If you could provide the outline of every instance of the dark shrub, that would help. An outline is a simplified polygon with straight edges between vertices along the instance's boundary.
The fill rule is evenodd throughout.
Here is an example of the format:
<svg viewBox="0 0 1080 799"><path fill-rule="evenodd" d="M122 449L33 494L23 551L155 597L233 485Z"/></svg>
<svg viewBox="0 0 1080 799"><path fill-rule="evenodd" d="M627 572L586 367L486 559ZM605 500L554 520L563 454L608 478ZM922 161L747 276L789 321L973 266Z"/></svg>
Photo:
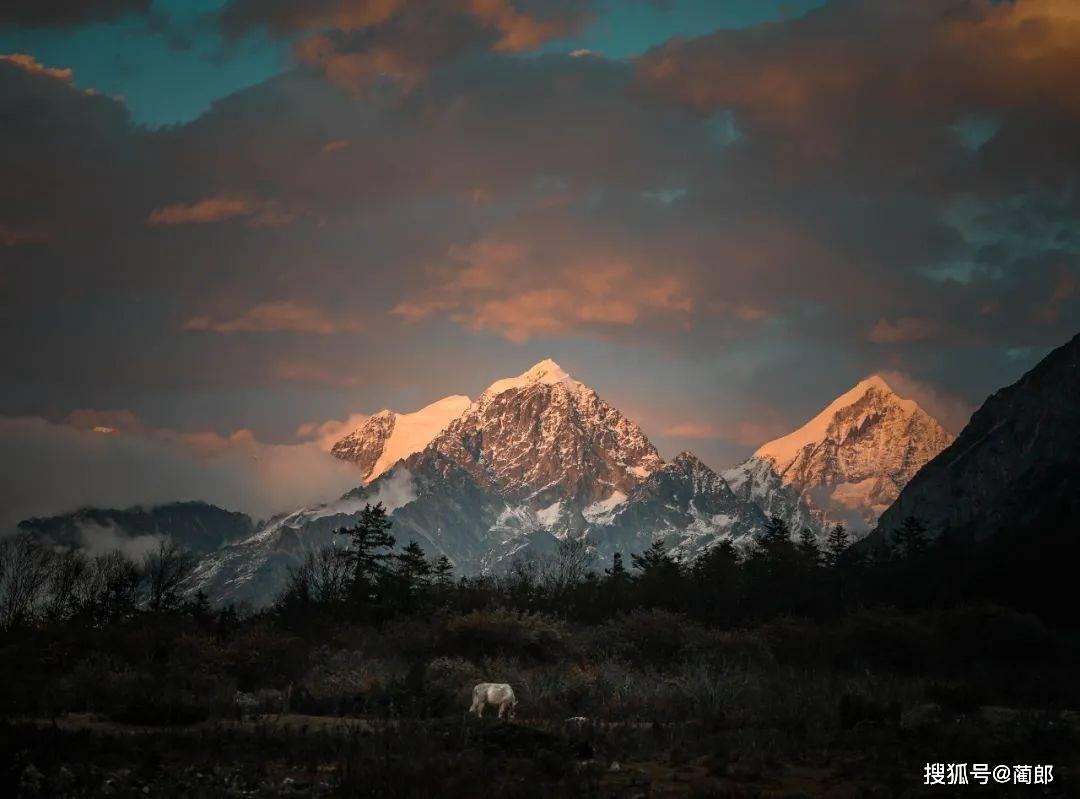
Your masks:
<svg viewBox="0 0 1080 799"><path fill-rule="evenodd" d="M451 651L476 660L487 657L524 657L536 660L549 660L557 658L563 649L566 633L564 625L558 620L540 613L529 613L498 608L490 610L476 610L460 616L450 616L443 620L442 637L445 648Z"/></svg>

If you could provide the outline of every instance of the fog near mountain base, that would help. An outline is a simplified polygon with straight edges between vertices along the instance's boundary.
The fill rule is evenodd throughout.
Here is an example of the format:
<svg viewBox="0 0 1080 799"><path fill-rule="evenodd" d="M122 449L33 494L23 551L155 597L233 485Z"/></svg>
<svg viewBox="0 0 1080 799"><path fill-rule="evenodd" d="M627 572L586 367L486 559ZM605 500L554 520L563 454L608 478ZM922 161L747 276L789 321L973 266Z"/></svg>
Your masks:
<svg viewBox="0 0 1080 799"><path fill-rule="evenodd" d="M106 554L118 550L131 560L139 561L156 550L165 537L161 535L152 534L131 536L112 524L103 525L88 521L77 524L82 550L91 556Z"/></svg>
<svg viewBox="0 0 1080 799"><path fill-rule="evenodd" d="M273 444L258 441L248 430L227 436L212 434L185 435L170 431L97 432L35 417L0 418L0 534L13 533L18 522L29 517L60 514L88 506L125 508L134 505L150 506L170 501L199 500L261 518L305 505L332 500L360 483L356 470L323 451L317 443Z"/></svg>
<svg viewBox="0 0 1080 799"><path fill-rule="evenodd" d="M342 514L349 515L359 512L368 504L374 505L381 503L389 514L417 499L416 486L412 474L403 466L399 466L375 484L374 491L360 499L343 499L324 506L313 518Z"/></svg>

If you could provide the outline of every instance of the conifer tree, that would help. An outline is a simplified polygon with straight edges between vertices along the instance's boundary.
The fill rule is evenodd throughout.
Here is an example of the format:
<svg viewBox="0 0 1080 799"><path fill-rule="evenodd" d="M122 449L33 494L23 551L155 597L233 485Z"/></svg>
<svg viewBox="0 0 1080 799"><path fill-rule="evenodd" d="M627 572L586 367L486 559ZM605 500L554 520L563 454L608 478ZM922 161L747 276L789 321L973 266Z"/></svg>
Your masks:
<svg viewBox="0 0 1080 799"><path fill-rule="evenodd" d="M926 551L928 543L927 528L919 519L913 516L908 516L901 523L900 527L893 531L892 536L894 542L900 550L904 559L911 559L917 557Z"/></svg>
<svg viewBox="0 0 1080 799"><path fill-rule="evenodd" d="M434 584L438 589L443 590L447 589L453 584L453 574L454 568L447 556L444 554L439 557L432 566L432 572Z"/></svg>
<svg viewBox="0 0 1080 799"><path fill-rule="evenodd" d="M801 531L799 536L798 551L808 565L818 566L821 556L821 549L816 537L812 531L805 526Z"/></svg>
<svg viewBox="0 0 1080 799"><path fill-rule="evenodd" d="M826 540L825 551L825 558L827 565L833 568L839 567L845 559L850 546L850 542L848 534L843 524L837 524L829 533Z"/></svg>
<svg viewBox="0 0 1080 799"><path fill-rule="evenodd" d="M679 561L667 554L665 541L657 538L649 548L642 553L631 554L631 560L634 567L641 572L641 578L678 576L680 569Z"/></svg>
<svg viewBox="0 0 1080 799"><path fill-rule="evenodd" d="M698 556L693 562L691 569L693 576L702 582L710 583L730 577L738 563L738 554L731 540L725 539Z"/></svg>
<svg viewBox="0 0 1080 799"><path fill-rule="evenodd" d="M387 563L391 558L395 539L389 532L392 524L381 502L374 505L366 504L356 525L350 528L341 528L334 532L339 535L348 536L350 540L346 558L352 570L352 599L361 604L367 604L378 584L387 573Z"/></svg>
<svg viewBox="0 0 1080 799"><path fill-rule="evenodd" d="M624 565L623 557L621 552L616 552L613 554L612 565L609 569L605 569L605 573L610 580L615 581L623 581L628 579L628 572Z"/></svg>
<svg viewBox="0 0 1080 799"><path fill-rule="evenodd" d="M794 544L792 540L791 531L786 521L773 515L766 523L764 531L758 541L758 556L770 562L785 562L790 560L790 556L794 553Z"/></svg>

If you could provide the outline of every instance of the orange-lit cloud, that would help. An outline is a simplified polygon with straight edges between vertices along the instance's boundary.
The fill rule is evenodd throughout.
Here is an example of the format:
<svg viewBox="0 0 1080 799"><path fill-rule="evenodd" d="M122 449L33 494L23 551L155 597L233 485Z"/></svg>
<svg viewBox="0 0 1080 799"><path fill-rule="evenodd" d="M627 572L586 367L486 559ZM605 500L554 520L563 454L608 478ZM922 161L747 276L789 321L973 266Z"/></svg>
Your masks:
<svg viewBox="0 0 1080 799"><path fill-rule="evenodd" d="M416 86L435 66L476 51L518 53L536 50L545 43L573 31L585 19L584 8L589 2L563 2L550 8L531 3L526 11L516 0L441 0L437 4L422 0L298 0L269 4L252 0L239 0L226 8L222 20L225 31L234 37L256 27L264 27L277 36L301 35L294 42L293 55L299 62L320 69L331 81L352 91L364 91L379 81L388 80L406 89Z"/></svg>
<svg viewBox="0 0 1080 799"><path fill-rule="evenodd" d="M721 437L721 433L712 425L707 423L683 422L667 427L664 432L669 435L681 438L694 439L708 439Z"/></svg>
<svg viewBox="0 0 1080 799"><path fill-rule="evenodd" d="M244 197L224 194L212 196L189 204L172 204L153 210L148 218L148 224L156 226L168 226L216 223L238 218L244 218L250 227L275 227L291 223L294 218L292 214L284 212L273 203L257 201Z"/></svg>
<svg viewBox="0 0 1080 799"><path fill-rule="evenodd" d="M73 71L69 68L57 68L47 67L42 64L32 55L16 53L12 54L0 54L0 63L9 63L28 73L50 77L69 84L73 82Z"/></svg>
<svg viewBox="0 0 1080 799"><path fill-rule="evenodd" d="M942 144L942 131L972 108L989 115L1025 108L1073 119L1080 117L1080 93L1075 91L1075 77L1080 71L1080 5L1070 0L1018 0L1014 2L914 0L839 0L791 22L741 31L721 31L695 39L673 41L647 54L640 62L639 80L653 92L699 109L731 108L739 126L751 136L775 137L786 142L785 162L824 166L834 160L891 159L893 171L909 163L914 167Z"/></svg>
<svg viewBox="0 0 1080 799"><path fill-rule="evenodd" d="M437 283L417 298L400 302L392 312L412 323L437 314L446 314L453 320L475 330L491 330L518 344L540 334L563 334L589 326L630 326L653 314L687 320L693 306L686 283L675 274L656 275L618 260L588 259L557 264L538 263L526 247L512 242L483 240L470 245L450 248L450 264L430 270Z"/></svg>
<svg viewBox="0 0 1080 799"><path fill-rule="evenodd" d="M208 316L197 316L190 319L184 324L184 329L191 331L208 331L225 334L242 333L288 332L324 335L361 332L365 327L359 320L332 317L317 307L294 301L288 300L253 306L237 316L223 319L215 319Z"/></svg>
<svg viewBox="0 0 1080 799"><path fill-rule="evenodd" d="M516 8L512 0L469 0L467 5L468 11L482 21L498 30L500 37L494 46L495 51L518 52L533 50L550 40L566 34L576 20L558 19L542 19L523 13Z"/></svg>
<svg viewBox="0 0 1080 799"><path fill-rule="evenodd" d="M870 329L867 335L868 340L875 343L895 343L927 340L936 337L939 331L940 327L936 320L918 317L905 316L896 318L895 322L882 318Z"/></svg>
<svg viewBox="0 0 1080 799"><path fill-rule="evenodd" d="M723 439L745 446L757 446L790 431L783 422L776 421L741 420L720 425L706 422L681 422L670 426L663 430L665 434L673 437L691 440L700 440Z"/></svg>

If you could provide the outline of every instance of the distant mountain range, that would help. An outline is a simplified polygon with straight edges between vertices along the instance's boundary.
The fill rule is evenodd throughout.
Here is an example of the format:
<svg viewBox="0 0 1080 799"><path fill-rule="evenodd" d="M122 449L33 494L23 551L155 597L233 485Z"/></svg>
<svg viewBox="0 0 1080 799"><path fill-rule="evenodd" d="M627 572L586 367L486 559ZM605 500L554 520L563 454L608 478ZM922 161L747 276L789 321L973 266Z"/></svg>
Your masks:
<svg viewBox="0 0 1080 799"><path fill-rule="evenodd" d="M335 456L355 463L368 481L335 502L276 517L250 536L209 554L200 564L195 582L217 600L261 602L269 601L307 551L335 543L333 530L353 522L364 503L382 501L392 512L393 532L400 542L417 541L430 556L447 555L461 574L500 570L515 558L541 556L554 550L561 538L586 536L602 565L617 551L626 554L643 550L660 537L672 552L689 558L725 539L748 541L762 530L768 515L781 515L796 529L808 527L820 535L827 523L842 519L866 530L918 467L950 442L948 434L912 401L898 397L879 376L859 383L793 434L765 445L746 463L720 475L688 451L665 463L642 429L551 360L543 360L519 376L497 380L474 401L451 396L410 415L380 411L332 447Z"/></svg>
<svg viewBox="0 0 1080 799"><path fill-rule="evenodd" d="M99 550L110 545L134 552L167 536L202 556L190 587L203 589L215 600L268 604L308 551L336 543L333 530L354 522L366 502L382 502L391 513L397 541L417 540L430 556L447 555L461 574L500 570L516 557L544 556L566 537L585 537L602 565L616 552L637 553L661 538L672 552L689 558L727 538L741 543L760 533L769 515L784 518L795 531L806 527L819 534L839 520L863 531L876 527L866 546L888 547L889 533L908 515L917 516L934 536L946 530L972 542L1039 533L1041 545L1072 553L1074 520L1080 516L1080 335L1053 352L1016 383L990 396L955 440L913 401L898 396L879 375L861 381L797 430L762 446L743 464L718 474L688 451L665 463L641 428L549 359L519 375L496 381L474 401L462 396L447 397L411 415L380 411L333 445L333 455L358 465L358 487L334 502L286 513L255 527L247 516L196 502L123 510L84 509L67 515L23 521L19 528L57 545ZM1015 551L1006 549L1003 569Z"/></svg>
<svg viewBox="0 0 1080 799"><path fill-rule="evenodd" d="M183 548L199 555L205 555L227 544L247 538L255 531L255 525L246 514L229 511L201 502L175 502L149 508L107 509L87 508L57 516L26 519L19 524L20 532L31 534L53 545L97 552L118 548L132 555L154 547L156 541L167 537Z"/></svg>

